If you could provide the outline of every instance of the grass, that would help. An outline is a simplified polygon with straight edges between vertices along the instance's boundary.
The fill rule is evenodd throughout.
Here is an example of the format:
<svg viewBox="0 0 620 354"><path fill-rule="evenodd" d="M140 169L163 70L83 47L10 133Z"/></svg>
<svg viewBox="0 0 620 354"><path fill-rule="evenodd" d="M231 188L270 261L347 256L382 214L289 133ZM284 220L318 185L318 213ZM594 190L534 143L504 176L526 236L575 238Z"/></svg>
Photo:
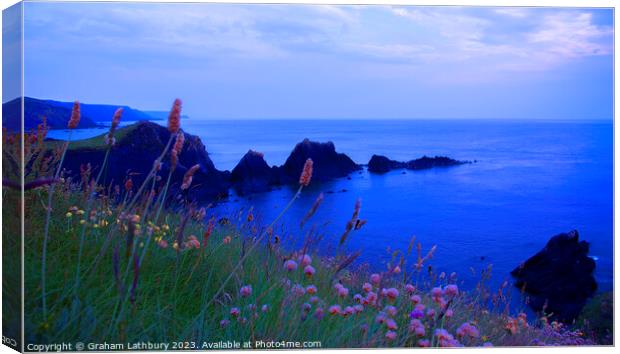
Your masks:
<svg viewBox="0 0 620 354"><path fill-rule="evenodd" d="M487 274L482 276L476 290L457 289L458 275L434 274L429 266L432 254L414 243L384 272L369 274L364 266L355 266L356 254L316 254L316 245L320 240L311 230L312 219L306 221L305 229L291 232L307 239L302 250L283 243L276 233L277 219L271 226L257 223L253 209L205 221L203 211L187 199L190 189L171 196L172 204L164 204L168 191L167 175L157 180L155 170L142 186L115 189L99 186L89 189L68 179L51 188L46 183L25 192L25 327L27 343L90 342L124 343L141 341L187 343L190 349L209 349L209 343L235 341L299 341L326 348L428 346L510 346L595 344L579 330L548 322L545 317L528 319L524 313L513 317L506 307L510 300L505 286L492 291L485 286ZM46 261L41 273L44 233L48 192L52 199ZM354 212L348 233L362 226ZM103 140L99 137L81 143L99 147ZM7 223L2 231L16 233L15 224ZM51 174L52 168L47 168L32 175ZM43 295L47 304L47 317L42 309ZM121 129L117 134L126 134L129 129ZM13 158L15 153L4 155L5 159ZM25 160L41 158L34 154ZM161 154L166 158L168 146ZM44 276L46 289L41 289Z"/></svg>

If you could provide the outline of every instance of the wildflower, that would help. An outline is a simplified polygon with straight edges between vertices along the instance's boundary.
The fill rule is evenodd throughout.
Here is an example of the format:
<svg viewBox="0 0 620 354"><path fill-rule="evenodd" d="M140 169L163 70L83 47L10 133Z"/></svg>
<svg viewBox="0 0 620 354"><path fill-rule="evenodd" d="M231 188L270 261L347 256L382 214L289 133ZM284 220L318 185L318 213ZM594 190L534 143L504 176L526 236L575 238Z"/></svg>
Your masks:
<svg viewBox="0 0 620 354"><path fill-rule="evenodd" d="M302 306L302 311L305 312L309 312L311 310L312 306L308 303L303 303Z"/></svg>
<svg viewBox="0 0 620 354"><path fill-rule="evenodd" d="M353 296L353 300L358 303L361 303L363 299L362 295L358 294L356 294Z"/></svg>
<svg viewBox="0 0 620 354"><path fill-rule="evenodd" d="M343 311L343 315L346 316L354 314L355 312L354 308L350 306L346 306Z"/></svg>
<svg viewBox="0 0 620 354"><path fill-rule="evenodd" d="M414 319L420 319L424 317L424 307L418 307L421 305L416 305L416 306L412 312L410 313L410 317Z"/></svg>
<svg viewBox="0 0 620 354"><path fill-rule="evenodd" d="M72 111L70 119L68 123L68 128L71 129L76 129L79 124L81 116L80 115L80 103L76 100L73 105Z"/></svg>
<svg viewBox="0 0 620 354"><path fill-rule="evenodd" d="M230 243L232 239L231 236L227 236L223 239L223 243L225 244L229 244Z"/></svg>
<svg viewBox="0 0 620 354"><path fill-rule="evenodd" d="M180 119L181 107L182 103L180 99L176 98L174 102L170 113L168 119L168 129L170 133L174 134L178 132L180 128Z"/></svg>
<svg viewBox="0 0 620 354"><path fill-rule="evenodd" d="M289 259L284 263L284 267L287 271L291 272L296 270L298 266L297 263L293 260Z"/></svg>
<svg viewBox="0 0 620 354"><path fill-rule="evenodd" d="M393 306L389 305L385 307L384 310L387 314L393 317L396 316L397 312L397 308Z"/></svg>
<svg viewBox="0 0 620 354"><path fill-rule="evenodd" d="M341 297L345 297L348 296L349 292L349 290L341 284L339 283L338 282L335 286L335 288L337 295Z"/></svg>
<svg viewBox="0 0 620 354"><path fill-rule="evenodd" d="M386 322L387 318L387 317L384 312L379 312L375 319L375 322L379 324L384 324Z"/></svg>
<svg viewBox="0 0 620 354"><path fill-rule="evenodd" d="M462 338L465 337L478 338L480 334L477 328L473 325L468 322L466 322L461 325L456 331L457 336Z"/></svg>
<svg viewBox="0 0 620 354"><path fill-rule="evenodd" d="M304 269L304 273L308 278L312 277L315 273L315 269L310 265L307 265Z"/></svg>
<svg viewBox="0 0 620 354"><path fill-rule="evenodd" d="M192 182L194 174L199 170L200 166L201 165L197 164L188 169L183 178L183 182L181 186L181 190L185 190L189 188Z"/></svg>
<svg viewBox="0 0 620 354"><path fill-rule="evenodd" d="M371 284L369 283L364 283L362 288L364 292L368 293L368 292L372 291L373 288Z"/></svg>
<svg viewBox="0 0 620 354"><path fill-rule="evenodd" d="M395 266L392 270L393 273L395 274L399 274L401 272L401 268L399 266Z"/></svg>
<svg viewBox="0 0 620 354"><path fill-rule="evenodd" d="M311 295L316 294L317 292L317 287L314 285L308 285L306 288L306 292Z"/></svg>
<svg viewBox="0 0 620 354"><path fill-rule="evenodd" d="M247 297L251 296L252 292L252 287L251 285L248 285L241 287L240 291L240 295L243 297Z"/></svg>
<svg viewBox="0 0 620 354"><path fill-rule="evenodd" d="M229 325L230 321L226 319L224 319L220 321L220 326L223 328Z"/></svg>
<svg viewBox="0 0 620 354"><path fill-rule="evenodd" d="M317 308L315 311L314 316L319 320L321 320L323 318L324 314L324 310L321 308Z"/></svg>
<svg viewBox="0 0 620 354"><path fill-rule="evenodd" d="M341 313L341 309L340 305L333 305L328 308L328 312L333 315L336 315Z"/></svg>
<svg viewBox="0 0 620 354"><path fill-rule="evenodd" d="M162 239L158 242L158 246L161 248L165 248L164 249L168 247L168 242L166 240Z"/></svg>
<svg viewBox="0 0 620 354"><path fill-rule="evenodd" d="M366 304L370 304L374 305L376 302L378 298L377 294L376 293L371 291L367 295L364 302Z"/></svg>
<svg viewBox="0 0 620 354"><path fill-rule="evenodd" d="M418 295L414 295L410 297L411 302L415 305L416 305L421 302L421 297Z"/></svg>
<svg viewBox="0 0 620 354"><path fill-rule="evenodd" d="M70 212L67 212L66 215L67 218L70 218L74 215Z"/></svg>
<svg viewBox="0 0 620 354"><path fill-rule="evenodd" d="M241 313L239 308L236 307L232 307L234 308L231 308L230 312L231 316L236 317L238 317L240 314Z"/></svg>
<svg viewBox="0 0 620 354"><path fill-rule="evenodd" d="M431 296L434 298L432 299L437 299L442 296L442 289L439 287L434 287L431 291Z"/></svg>
<svg viewBox="0 0 620 354"><path fill-rule="evenodd" d="M393 319L389 318L387 319L386 319L385 323L388 329L392 330L396 330L398 327L396 323Z"/></svg>
<svg viewBox="0 0 620 354"><path fill-rule="evenodd" d="M313 160L309 158L308 158L305 163L299 180L300 185L305 187L309 185L310 183L313 171Z"/></svg>
<svg viewBox="0 0 620 354"><path fill-rule="evenodd" d="M425 336L425 328L422 322L418 319L412 319L409 325L409 331L419 337Z"/></svg>
<svg viewBox="0 0 620 354"><path fill-rule="evenodd" d="M444 315L446 318L450 318L453 317L454 313L452 309L448 309L448 311L447 309Z"/></svg>
<svg viewBox="0 0 620 354"><path fill-rule="evenodd" d="M386 295L389 299L393 301L394 300L399 296L399 293L397 289L393 288L390 288L386 290Z"/></svg>
<svg viewBox="0 0 620 354"><path fill-rule="evenodd" d="M314 304L318 303L320 299L319 298L318 296L311 296L309 300L310 303Z"/></svg>
<svg viewBox="0 0 620 354"><path fill-rule="evenodd" d="M266 304L265 304L261 307L261 311L264 313L268 312L269 308L270 307Z"/></svg>
<svg viewBox="0 0 620 354"><path fill-rule="evenodd" d="M180 154L184 145L185 137L183 131L179 131L177 134L174 145L173 146L173 151L174 151L178 154Z"/></svg>
<svg viewBox="0 0 620 354"><path fill-rule="evenodd" d="M428 309L427 312L427 316L432 319L433 318L434 318L436 313L434 309Z"/></svg>
<svg viewBox="0 0 620 354"><path fill-rule="evenodd" d="M302 266L307 266L311 264L312 263L312 259L309 255L305 254L299 258L299 261Z"/></svg>
<svg viewBox="0 0 620 354"><path fill-rule="evenodd" d="M458 287L458 286L454 284L449 284L451 285L447 285L444 290L445 295L449 297L450 298L457 296L459 292Z"/></svg>
<svg viewBox="0 0 620 354"><path fill-rule="evenodd" d="M427 339L422 339L418 341L418 345L421 347L430 347L430 341Z"/></svg>
<svg viewBox="0 0 620 354"><path fill-rule="evenodd" d="M391 331L387 331L385 336L387 340L391 340L389 341L396 339L397 334L396 333L396 332L389 330Z"/></svg>
<svg viewBox="0 0 620 354"><path fill-rule="evenodd" d="M364 308L365 307L359 304L353 307L356 313L360 313L363 312Z"/></svg>
<svg viewBox="0 0 620 354"><path fill-rule="evenodd" d="M302 286L299 284L295 284L292 288L291 290L294 295L298 296L302 296L304 295L306 291L303 286Z"/></svg>
<svg viewBox="0 0 620 354"><path fill-rule="evenodd" d="M406 292L411 295L412 294L415 292L415 286L414 286L411 284L406 284L405 289Z"/></svg>
<svg viewBox="0 0 620 354"><path fill-rule="evenodd" d="M377 286L379 285L381 280L381 276L378 274L375 273L370 276L370 278L371 282Z"/></svg>

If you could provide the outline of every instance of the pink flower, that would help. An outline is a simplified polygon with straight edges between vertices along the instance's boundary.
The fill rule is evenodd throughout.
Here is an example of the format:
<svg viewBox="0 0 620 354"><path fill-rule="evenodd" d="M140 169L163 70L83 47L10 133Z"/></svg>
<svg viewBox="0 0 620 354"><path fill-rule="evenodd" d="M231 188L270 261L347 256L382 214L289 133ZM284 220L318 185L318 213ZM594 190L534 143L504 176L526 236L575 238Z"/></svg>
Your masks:
<svg viewBox="0 0 620 354"><path fill-rule="evenodd" d="M448 309L447 311L446 309L445 316L446 318L450 318L453 317L454 313L452 309Z"/></svg>
<svg viewBox="0 0 620 354"><path fill-rule="evenodd" d="M445 295L451 298L457 296L459 293L458 286L454 284L449 284L451 285L447 285L444 290Z"/></svg>
<svg viewBox="0 0 620 354"><path fill-rule="evenodd" d="M311 296L313 297L310 297L309 301L311 302L309 303L315 304L319 302L319 297L315 296Z"/></svg>
<svg viewBox="0 0 620 354"><path fill-rule="evenodd" d="M292 288L291 291L294 295L298 296L302 296L304 295L306 291L304 287L299 284L295 284Z"/></svg>
<svg viewBox="0 0 620 354"><path fill-rule="evenodd" d="M305 312L309 312L311 310L312 306L308 303L304 303L303 305L302 303L302 310Z"/></svg>
<svg viewBox="0 0 620 354"><path fill-rule="evenodd" d="M366 282L367 283L364 283L362 288L364 292L368 293L368 292L372 291L373 288L371 284Z"/></svg>
<svg viewBox="0 0 620 354"><path fill-rule="evenodd" d="M242 287L241 286L240 293L241 297L247 297L251 296L252 292L252 287L251 285L247 285Z"/></svg>
<svg viewBox="0 0 620 354"><path fill-rule="evenodd" d="M393 288L388 288L386 292L386 296L391 300L395 300L399 295L399 293L397 289Z"/></svg>
<svg viewBox="0 0 620 354"><path fill-rule="evenodd" d="M225 327L229 325L228 324L231 322L229 320L225 319L224 319L220 321L220 325L221 327Z"/></svg>
<svg viewBox="0 0 620 354"><path fill-rule="evenodd" d="M306 288L306 293L313 295L317 293L317 287L314 285L308 285Z"/></svg>
<svg viewBox="0 0 620 354"><path fill-rule="evenodd" d="M388 318L385 323L388 329L391 330L396 330L398 328L397 324L393 319L389 318Z"/></svg>
<svg viewBox="0 0 620 354"><path fill-rule="evenodd" d="M385 336L387 340L389 340L391 341L396 339L397 333L393 331L388 331Z"/></svg>
<svg viewBox="0 0 620 354"><path fill-rule="evenodd" d="M312 259L309 255L305 254L299 258L299 262L300 262L302 266L307 266L311 264L312 263Z"/></svg>
<svg viewBox="0 0 620 354"><path fill-rule="evenodd" d="M357 303L361 303L363 299L362 295L358 294L355 294L353 297L354 301Z"/></svg>
<svg viewBox="0 0 620 354"><path fill-rule="evenodd" d="M341 284L339 283L337 283L335 287L337 293L339 297L344 297L348 296L349 292L349 290Z"/></svg>
<svg viewBox="0 0 620 354"><path fill-rule="evenodd" d="M384 310L388 315L393 317L396 316L397 312L397 311L396 307L387 305L384 309Z"/></svg>
<svg viewBox="0 0 620 354"><path fill-rule="evenodd" d="M261 311L264 313L268 312L269 308L270 307L266 304L261 307Z"/></svg>
<svg viewBox="0 0 620 354"><path fill-rule="evenodd" d="M425 328L422 322L418 319L412 319L409 325L409 331L420 337L425 335Z"/></svg>
<svg viewBox="0 0 620 354"><path fill-rule="evenodd" d="M375 293L371 291L367 295L364 302L367 304L372 304L373 306L376 302L378 298L378 295Z"/></svg>
<svg viewBox="0 0 620 354"><path fill-rule="evenodd" d="M411 302L415 305L419 304L421 301L421 297L418 295L414 295L410 297Z"/></svg>
<svg viewBox="0 0 620 354"><path fill-rule="evenodd" d="M434 309L428 309L427 314L428 317L430 318L434 318L434 317L436 313Z"/></svg>
<svg viewBox="0 0 620 354"><path fill-rule="evenodd" d="M231 308L230 312L231 316L236 317L238 317L240 314L241 313L239 308L236 307L232 307L234 308Z"/></svg>
<svg viewBox="0 0 620 354"><path fill-rule="evenodd" d="M379 274L375 273L373 273L370 277L371 283L375 284L375 286L379 285L379 284L381 281L381 276Z"/></svg>
<svg viewBox="0 0 620 354"><path fill-rule="evenodd" d="M418 345L421 347L430 347L430 341L426 339L422 339L418 341Z"/></svg>
<svg viewBox="0 0 620 354"><path fill-rule="evenodd" d="M324 312L322 308L317 308L315 311L314 316L319 320L323 318L324 314Z"/></svg>
<svg viewBox="0 0 620 354"><path fill-rule="evenodd" d="M162 239L158 242L158 246L161 248L165 248L164 249L168 247L168 242L166 240Z"/></svg>
<svg viewBox="0 0 620 354"><path fill-rule="evenodd" d="M360 313L363 312L364 308L362 305L359 304L354 306L354 309L356 313Z"/></svg>
<svg viewBox="0 0 620 354"><path fill-rule="evenodd" d="M442 289L439 287L434 287L431 291L431 295L434 299L442 296Z"/></svg>
<svg viewBox="0 0 620 354"><path fill-rule="evenodd" d="M346 316L354 314L355 312L354 308L350 306L346 306L344 309L343 314L344 315Z"/></svg>
<svg viewBox="0 0 620 354"><path fill-rule="evenodd" d="M341 309L340 305L333 305L328 308L328 312L333 315L336 315L341 313Z"/></svg>
<svg viewBox="0 0 620 354"><path fill-rule="evenodd" d="M288 259L284 264L284 267L287 271L291 272L296 270L298 266L296 262L292 260Z"/></svg>
<svg viewBox="0 0 620 354"><path fill-rule="evenodd" d="M461 325L456 331L457 336L462 338L467 336L473 338L478 338L480 334L477 328L473 325L467 322Z"/></svg>
<svg viewBox="0 0 620 354"><path fill-rule="evenodd" d="M312 277L315 273L315 269L310 265L307 265L304 269L304 273L308 278Z"/></svg>
<svg viewBox="0 0 620 354"><path fill-rule="evenodd" d="M387 318L383 312L379 312L375 319L375 321L376 323L381 324L385 323L387 319Z"/></svg>
<svg viewBox="0 0 620 354"><path fill-rule="evenodd" d="M414 286L411 284L406 284L405 289L407 293L411 295L412 294L415 292L415 286Z"/></svg>

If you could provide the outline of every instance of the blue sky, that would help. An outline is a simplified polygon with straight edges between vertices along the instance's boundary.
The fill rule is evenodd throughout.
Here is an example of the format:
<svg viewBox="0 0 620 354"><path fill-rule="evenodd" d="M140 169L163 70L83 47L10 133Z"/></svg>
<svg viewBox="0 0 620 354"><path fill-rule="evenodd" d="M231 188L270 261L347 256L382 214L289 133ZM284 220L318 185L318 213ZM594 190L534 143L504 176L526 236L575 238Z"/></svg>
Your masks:
<svg viewBox="0 0 620 354"><path fill-rule="evenodd" d="M612 119L613 89L613 12L606 9L356 6L94 3L25 3L25 92L27 96L94 103L126 104L140 109L167 110L175 96L184 99L184 112L195 118L461 118Z"/></svg>

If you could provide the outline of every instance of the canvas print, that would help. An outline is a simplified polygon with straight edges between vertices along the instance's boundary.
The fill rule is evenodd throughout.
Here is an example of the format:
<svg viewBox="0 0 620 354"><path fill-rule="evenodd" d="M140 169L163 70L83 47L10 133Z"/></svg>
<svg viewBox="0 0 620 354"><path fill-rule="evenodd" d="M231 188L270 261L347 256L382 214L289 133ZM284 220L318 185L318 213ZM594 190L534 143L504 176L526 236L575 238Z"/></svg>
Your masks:
<svg viewBox="0 0 620 354"><path fill-rule="evenodd" d="M3 344L20 351L85 351L467 347L613 346L613 58L613 8L201 3L62 2L25 1L3 10L2 192L3 296Z"/></svg>

